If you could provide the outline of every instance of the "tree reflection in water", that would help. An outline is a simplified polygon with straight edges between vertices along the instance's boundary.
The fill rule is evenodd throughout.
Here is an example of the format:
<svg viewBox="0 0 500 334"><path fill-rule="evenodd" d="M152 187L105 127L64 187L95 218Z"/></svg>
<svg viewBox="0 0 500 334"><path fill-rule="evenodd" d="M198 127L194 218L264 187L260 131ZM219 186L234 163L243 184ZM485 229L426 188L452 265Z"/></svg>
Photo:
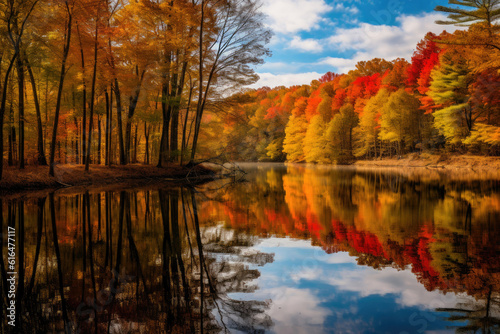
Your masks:
<svg viewBox="0 0 500 334"><path fill-rule="evenodd" d="M214 255L216 251L206 251L204 247L213 248L214 242L200 222L195 191L188 189L164 189L156 191L128 191L97 193L57 196L51 194L46 198L4 201L0 203L0 227L4 230L4 208L7 207L7 225L17 227L18 262L19 266L16 305L17 322L16 331L20 333L64 332L69 333L168 332L220 332L230 327L246 331L260 328L264 330L272 324L268 316L264 315L268 305L259 301L233 301L227 294L252 290L251 281L259 276L258 272L243 265L242 261L253 260L240 253L239 246L248 246L257 239L240 232L232 236L235 240L224 240L229 246L223 250L234 262L221 265ZM2 275L3 304L7 305L6 265L2 256L0 263ZM257 255L262 265L273 260L271 255ZM8 332L7 319L2 316L1 333ZM100 212L104 212L104 226L101 226Z"/></svg>
<svg viewBox="0 0 500 334"><path fill-rule="evenodd" d="M254 246L263 238L274 236L309 240L327 253L348 252L359 264L381 270L386 267L410 270L428 291L438 290L447 293L465 293L475 298L463 304L436 309L459 332L475 331L492 332L499 329L500 245L500 198L498 182L485 180L481 182L428 180L381 173L319 170L291 166L287 168L269 168L247 175L250 182L240 183L213 193L183 188L176 188L111 191L90 190L83 193L51 194L46 198L0 199L0 229L5 232L7 225L17 227L18 276L16 313L19 333L65 332L70 333L168 332L177 333L238 331L243 332L264 332L273 328L270 309L273 302L252 297L242 300L235 296L257 292L262 267L274 262L274 254L259 252ZM7 305L6 237L0 245L5 254L0 259L3 305ZM3 306L1 333L9 331Z"/></svg>

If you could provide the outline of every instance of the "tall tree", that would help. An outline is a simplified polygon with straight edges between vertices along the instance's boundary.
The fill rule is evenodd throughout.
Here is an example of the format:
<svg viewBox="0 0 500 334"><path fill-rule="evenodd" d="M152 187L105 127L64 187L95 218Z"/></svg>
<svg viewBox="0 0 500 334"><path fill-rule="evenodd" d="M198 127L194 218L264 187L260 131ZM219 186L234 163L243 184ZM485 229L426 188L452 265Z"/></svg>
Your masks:
<svg viewBox="0 0 500 334"><path fill-rule="evenodd" d="M66 64L70 47L73 14L74 2L71 3L67 0L64 1L65 15L65 19L62 56L61 63L61 68L59 77L59 81L57 94L55 111L54 118L54 122L52 134L52 138L50 150L49 165L49 175L54 177L55 151L56 149L57 133L61 103L63 93L64 81L66 74Z"/></svg>
<svg viewBox="0 0 500 334"><path fill-rule="evenodd" d="M85 163L85 171L89 171L90 157L91 145L92 141L93 121L95 105L96 81L97 73L98 51L99 26L100 20L100 7L101 3L99 2L96 6L95 24L94 43L94 49L93 68L91 89L90 110L89 119L88 140L86 156Z"/></svg>
<svg viewBox="0 0 500 334"><path fill-rule="evenodd" d="M203 115L214 81L218 80L220 84L232 85L237 84L248 84L258 79L255 73L248 65L255 65L263 62L262 58L270 53L264 45L269 42L271 34L263 25L263 15L259 10L258 3L254 1L240 0L230 0L223 2L212 0L201 0L199 40L198 89L198 101L196 112L190 162L194 163L198 139ZM205 22L211 13L216 29L210 31ZM208 75L204 77L204 71L208 71Z"/></svg>
<svg viewBox="0 0 500 334"><path fill-rule="evenodd" d="M381 127L379 135L380 139L383 140L397 143L397 153L400 155L404 153L405 147L411 147L419 139L419 135L418 131L419 127L419 110L420 104L418 99L401 88L397 91L391 94L386 104L383 105L381 120Z"/></svg>
<svg viewBox="0 0 500 334"><path fill-rule="evenodd" d="M469 86L472 82L472 78L466 60L460 56L447 52L441 58L441 66L433 70L431 74L432 82L427 93L438 107L434 113L434 125L446 139L451 144L459 144L470 132L474 124L475 118L469 102L470 95L469 90Z"/></svg>
<svg viewBox="0 0 500 334"><path fill-rule="evenodd" d="M34 103L35 105L36 116L37 128L37 147L38 153L37 160L38 164L43 165L47 165L44 146L44 138L43 131L41 110L39 96L37 89L36 80L30 63L26 55L24 55L25 63L29 76L32 89Z"/></svg>

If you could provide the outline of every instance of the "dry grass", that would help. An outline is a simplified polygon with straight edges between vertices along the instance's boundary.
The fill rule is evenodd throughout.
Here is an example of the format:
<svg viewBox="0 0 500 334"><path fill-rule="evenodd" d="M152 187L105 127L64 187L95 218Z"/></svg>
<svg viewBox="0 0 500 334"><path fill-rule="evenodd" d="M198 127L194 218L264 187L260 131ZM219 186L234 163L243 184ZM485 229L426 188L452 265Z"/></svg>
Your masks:
<svg viewBox="0 0 500 334"><path fill-rule="evenodd" d="M444 177L454 180L500 180L500 157L473 156L471 155L434 155L423 153L425 154L409 154L401 158L368 160L357 161L354 165L357 170L370 170L377 169L389 172L395 172L410 177L418 177L422 176L432 179L436 178L439 179Z"/></svg>
<svg viewBox="0 0 500 334"><path fill-rule="evenodd" d="M182 167L177 165L171 165L161 168L148 165L137 165L117 166L91 166L89 172L85 172L83 166L79 165L59 165L55 167L55 177L49 177L49 168L46 166L28 166L24 169L20 170L15 167L6 167L0 185L0 193L8 193L31 190L50 189L54 189L71 186L99 186L133 182L145 183L153 181L178 181L187 177L208 176L212 171L201 166L197 166L193 168Z"/></svg>

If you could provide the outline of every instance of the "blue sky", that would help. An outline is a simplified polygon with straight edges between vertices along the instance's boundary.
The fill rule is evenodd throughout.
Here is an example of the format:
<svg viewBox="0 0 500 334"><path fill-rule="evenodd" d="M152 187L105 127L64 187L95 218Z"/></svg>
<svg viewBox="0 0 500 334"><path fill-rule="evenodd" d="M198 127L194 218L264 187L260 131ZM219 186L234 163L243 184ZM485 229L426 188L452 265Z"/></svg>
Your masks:
<svg viewBox="0 0 500 334"><path fill-rule="evenodd" d="M432 10L438 5L448 5L447 0L333 0L263 0L262 10L267 16L266 25L275 33L269 46L274 55L266 59L266 63L255 69L262 79L251 87L305 84L327 72L345 73L353 68L358 61L371 59L376 57L391 60L400 57L410 59L417 43L430 31L438 33L444 30L453 31L454 27L434 24L436 20L445 18L445 15Z"/></svg>

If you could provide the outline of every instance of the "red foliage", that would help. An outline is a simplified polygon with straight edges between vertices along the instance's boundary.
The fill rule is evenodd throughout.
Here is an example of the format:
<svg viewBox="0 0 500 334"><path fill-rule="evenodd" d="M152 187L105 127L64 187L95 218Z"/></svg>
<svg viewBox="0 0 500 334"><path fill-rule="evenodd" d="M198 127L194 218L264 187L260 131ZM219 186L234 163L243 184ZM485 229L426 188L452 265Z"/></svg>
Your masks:
<svg viewBox="0 0 500 334"><path fill-rule="evenodd" d="M434 33L428 33L423 40L418 43L416 50L413 54L411 64L407 70L407 79L406 84L413 87L419 85L418 81L421 76L423 69L432 66L431 69L437 63L432 64L433 63L428 61L432 58L434 59L433 55L438 55L440 51L439 47L437 45L434 41L437 37Z"/></svg>
<svg viewBox="0 0 500 334"><path fill-rule="evenodd" d="M296 116L299 116L304 115L308 102L308 98L306 97L300 97L295 101L294 105L294 109L292 110L292 114Z"/></svg>
<svg viewBox="0 0 500 334"><path fill-rule="evenodd" d="M318 81L321 83L329 82L334 80L335 78L339 76L339 75L332 72L328 72L321 77L320 77Z"/></svg>
<svg viewBox="0 0 500 334"><path fill-rule="evenodd" d="M313 116L314 117L317 113L317 108L319 104L322 100L321 97L317 96L311 96L307 101L307 106L305 110L306 117L309 122Z"/></svg>
<svg viewBox="0 0 500 334"><path fill-rule="evenodd" d="M380 88L381 84L381 77L379 73L374 73L373 75L360 77L355 80L347 89L347 98L349 102L354 105L357 99L362 98L368 99L376 94Z"/></svg>
<svg viewBox="0 0 500 334"><path fill-rule="evenodd" d="M343 105L347 97L347 93L345 89L341 88L340 88L336 90L335 95L332 100L332 110L336 112L338 112Z"/></svg>

